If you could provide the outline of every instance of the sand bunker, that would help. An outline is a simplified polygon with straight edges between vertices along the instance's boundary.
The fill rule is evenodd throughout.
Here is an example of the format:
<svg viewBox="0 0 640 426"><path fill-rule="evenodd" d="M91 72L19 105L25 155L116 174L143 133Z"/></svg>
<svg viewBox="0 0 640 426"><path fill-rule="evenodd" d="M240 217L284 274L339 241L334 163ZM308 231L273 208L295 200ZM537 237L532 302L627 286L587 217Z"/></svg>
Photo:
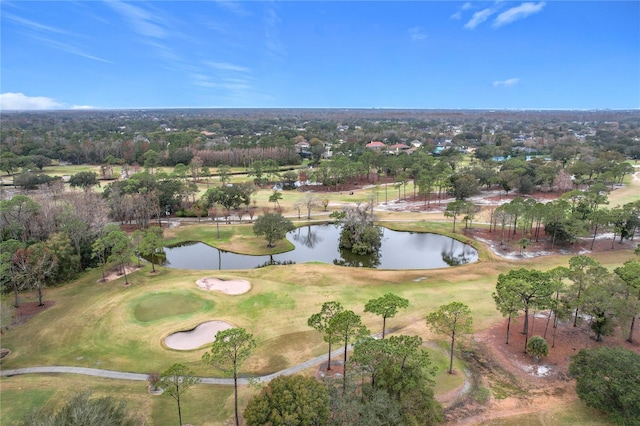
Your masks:
<svg viewBox="0 0 640 426"><path fill-rule="evenodd" d="M204 278L197 280L198 287L208 290L219 291L226 294L237 295L248 292L251 288L251 284L245 280L224 280L216 278Z"/></svg>
<svg viewBox="0 0 640 426"><path fill-rule="evenodd" d="M215 340L215 336L218 331L225 330L233 327L229 324L223 321L209 321L200 324L193 329L188 331L176 332L166 337L164 341L165 345L170 348L180 350L189 350L196 349L204 345L211 343Z"/></svg>

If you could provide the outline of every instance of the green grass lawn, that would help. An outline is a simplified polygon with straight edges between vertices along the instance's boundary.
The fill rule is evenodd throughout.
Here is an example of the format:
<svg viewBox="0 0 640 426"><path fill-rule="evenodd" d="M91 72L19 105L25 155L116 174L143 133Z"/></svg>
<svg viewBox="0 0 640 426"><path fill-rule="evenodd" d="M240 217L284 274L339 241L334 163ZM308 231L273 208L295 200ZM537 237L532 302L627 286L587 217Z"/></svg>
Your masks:
<svg viewBox="0 0 640 426"><path fill-rule="evenodd" d="M319 311L323 301L335 300L359 314L372 332L378 332L381 325L380 317L364 312L365 303L390 291L409 300L411 305L386 323L399 333L420 335L426 341L433 338L425 323L426 315L441 305L456 300L471 306L475 330L482 330L501 318L491 297L498 274L519 267L546 269L567 264L570 255L516 261L497 258L482 246L474 244L480 253L480 262L451 269L399 271L359 269L312 263L236 271L203 271L177 270L161 267L152 275L150 265L129 275L130 286L124 286L124 278L100 284L100 270L90 271L74 282L45 290L45 300L54 302L53 306L21 325L10 328L2 335L2 347L13 351L10 356L2 360L2 369L44 365L67 365L146 373L162 371L178 361L203 376L219 375L200 361L205 349L185 351L169 350L162 345L163 338L176 331L190 329L205 321L222 320L253 333L259 345L243 368L243 375L268 374L326 353L327 347L320 334L307 326L307 317ZM103 394L126 397L151 424L163 424L174 415L174 401L169 397L148 395L145 383L67 376L38 375L0 379L2 402L0 412L2 419L17 420L31 407L60 405L74 390L89 387ZM202 241L223 249L253 254L286 251L292 244L285 240L270 252L263 240L253 236L252 225L220 226L220 238L215 225L208 223L167 229L167 242ZM233 413L232 388L201 385L193 389L186 401L185 421L197 424L221 425ZM450 222L426 222L408 213L387 215L384 225L396 230L436 232L464 240L463 234L451 234ZM198 289L196 280L206 276L247 280L253 285L250 293L234 296ZM448 359L445 351L434 351L431 360L439 367L436 379L436 393L445 393L459 386L463 376L446 374ZM633 255L616 251L596 256L605 266L617 266ZM241 405L257 390L241 388ZM458 360L453 368L460 372L465 366ZM349 193L336 199L350 200ZM357 196L366 199L366 190ZM412 217L414 221L403 221L404 217Z"/></svg>

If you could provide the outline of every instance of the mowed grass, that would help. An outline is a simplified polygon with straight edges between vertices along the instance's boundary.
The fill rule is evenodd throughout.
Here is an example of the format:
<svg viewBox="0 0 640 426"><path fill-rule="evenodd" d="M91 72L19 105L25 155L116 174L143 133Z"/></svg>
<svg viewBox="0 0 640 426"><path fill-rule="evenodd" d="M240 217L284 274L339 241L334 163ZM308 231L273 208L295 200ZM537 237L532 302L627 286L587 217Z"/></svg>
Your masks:
<svg viewBox="0 0 640 426"><path fill-rule="evenodd" d="M561 403L549 408L543 409L533 413L521 414L517 414L510 416L491 420L480 423L483 426L573 426L577 425L584 426L603 426L617 424L610 420L600 412L589 407L580 401L570 401L572 402Z"/></svg>
<svg viewBox="0 0 640 426"><path fill-rule="evenodd" d="M163 292L148 294L132 302L133 314L136 320L140 322L148 322L174 316L185 316L204 308L211 309L213 305L213 301L206 301L191 293L185 294Z"/></svg>
<svg viewBox="0 0 640 426"><path fill-rule="evenodd" d="M523 261L499 259L481 247L481 262L451 269L399 271L350 268L321 264L286 265L239 271L204 271L176 270L160 267L158 273L152 275L150 265L129 275L130 286L124 286L124 278L99 284L100 274L98 270L87 273L79 280L56 288L45 289L45 298L55 304L22 325L12 327L3 335L2 346L13 351L10 356L2 360L2 369L44 365L68 365L144 373L162 371L177 362L185 364L200 376L220 376L219 372L202 363L201 358L206 349L180 351L167 349L161 344L164 337L176 331L190 329L205 321L222 320L253 334L257 342L255 351L242 368L242 374L252 376L272 373L326 353L327 347L320 334L307 326L307 319L327 301L335 300L360 315L373 334L379 332L382 325L381 317L364 312L364 305L369 300L391 292L410 300L410 306L386 322L398 334L420 335L426 342L434 339L425 322L426 315L441 305L455 300L469 305L473 314L475 330L482 330L500 319L491 296L498 274L516 267L545 269L567 264L570 256L551 256ZM37 376L2 378L2 394L14 384L25 393L8 394L7 398L21 401L20 411L44 402L56 406L67 398L70 390L96 386L101 392L127 396L151 424L167 424L165 419L172 414L172 400L167 397L150 396L146 392L146 384L82 378L83 386L75 386L73 376ZM196 424L222 424L233 412L232 388L200 385L188 396L195 401L184 421ZM195 280L207 276L248 280L252 285L251 292L235 296L201 290ZM182 226L167 232L173 241L217 238L214 224ZM398 222L389 224L398 229L448 232L448 224ZM594 257L608 267L618 266L634 255L626 251L611 251ZM262 245L262 239L250 238L244 228L224 225L220 231L231 241L236 234L244 236L246 245ZM436 380L438 392L445 393L460 385L456 378L440 372ZM244 386L241 390L241 408L256 390ZM446 353L433 356L434 363L448 365ZM171 305L171 297L181 300L177 308ZM63 381L58 384L46 381L52 377ZM459 372L463 367L458 360L455 367ZM8 403L0 408L3 418Z"/></svg>
<svg viewBox="0 0 640 426"><path fill-rule="evenodd" d="M91 391L94 397L111 397L118 401L124 400L129 411L139 424L162 425L178 424L177 406L175 400L168 395L153 395L148 392L148 383L144 381L127 381L72 375L26 375L0 379L0 405L2 409L1 424L9 426L19 423L29 411L35 408L43 408L47 410L56 410L78 392ZM190 389L181 399L181 404L183 423L188 423L206 426L221 425L233 415L233 387L204 385L200 384ZM240 400L244 405L256 390L243 388L239 394Z"/></svg>

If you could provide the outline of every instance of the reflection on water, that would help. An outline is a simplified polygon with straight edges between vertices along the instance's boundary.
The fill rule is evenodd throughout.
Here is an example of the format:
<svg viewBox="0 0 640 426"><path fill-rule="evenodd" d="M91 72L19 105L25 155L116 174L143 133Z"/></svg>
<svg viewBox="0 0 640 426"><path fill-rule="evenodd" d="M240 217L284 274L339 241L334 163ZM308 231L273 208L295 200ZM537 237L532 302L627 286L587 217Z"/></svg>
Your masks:
<svg viewBox="0 0 640 426"><path fill-rule="evenodd" d="M468 245L448 237L437 234L393 231L383 227L382 247L377 255L359 256L338 248L339 229L332 225L315 225L298 228L286 235L295 247L293 251L270 256L254 256L231 253L216 249L203 243L194 243L177 247L165 248L167 262L167 266L180 269L228 270L243 269L252 269L259 266L293 263L320 262L344 266L390 269L432 269L459 265L477 261L478 257L477 251Z"/></svg>
<svg viewBox="0 0 640 426"><path fill-rule="evenodd" d="M289 233L288 236L292 238L294 242L296 242L308 248L312 249L319 243L323 240L316 230L314 229L316 226L309 225L306 227L301 227Z"/></svg>

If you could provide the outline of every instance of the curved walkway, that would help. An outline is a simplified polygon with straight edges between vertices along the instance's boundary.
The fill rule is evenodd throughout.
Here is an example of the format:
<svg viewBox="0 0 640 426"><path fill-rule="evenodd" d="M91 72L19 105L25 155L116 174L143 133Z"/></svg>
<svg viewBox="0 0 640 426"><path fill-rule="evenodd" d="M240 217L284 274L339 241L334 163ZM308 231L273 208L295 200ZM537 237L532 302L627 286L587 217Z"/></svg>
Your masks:
<svg viewBox="0 0 640 426"><path fill-rule="evenodd" d="M64 366L39 366L14 369L0 370L0 376L5 377L27 374L46 374L53 373L76 374L113 379L129 380L136 381L148 381L148 374L125 372L82 367ZM294 374L306 369L320 364L327 358L327 354L325 354L288 368L271 374L254 378L252 380L264 383L268 382L279 376L285 376ZM221 378L201 377L201 384L226 385L234 385L233 378ZM246 385L250 383L250 379L244 378L238 378L238 384ZM331 352L332 358L336 357L344 352L342 348ZM351 346L347 347L350 351Z"/></svg>

